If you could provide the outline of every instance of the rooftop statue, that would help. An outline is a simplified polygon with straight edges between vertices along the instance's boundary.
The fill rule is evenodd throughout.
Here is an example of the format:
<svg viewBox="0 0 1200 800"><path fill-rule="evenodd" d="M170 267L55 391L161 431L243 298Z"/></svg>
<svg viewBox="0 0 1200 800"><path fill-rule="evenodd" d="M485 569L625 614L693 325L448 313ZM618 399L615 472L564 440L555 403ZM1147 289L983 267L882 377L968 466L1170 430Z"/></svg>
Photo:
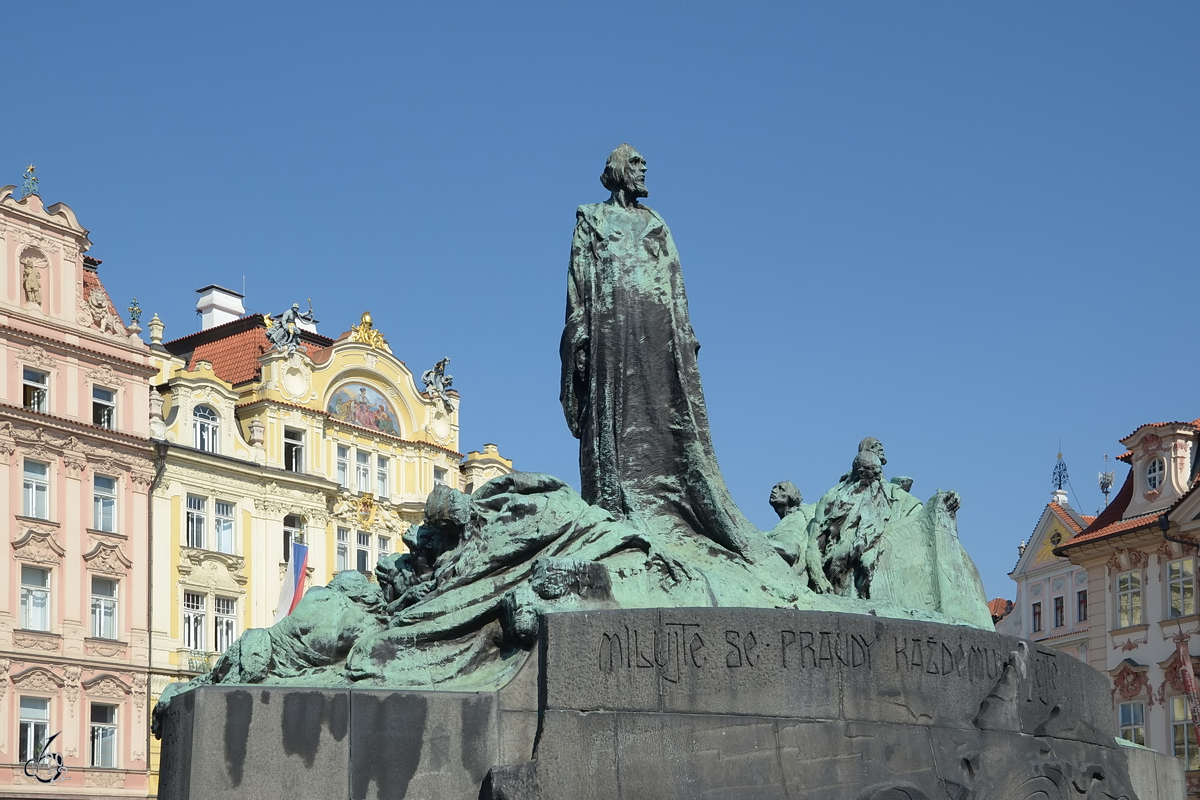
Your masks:
<svg viewBox="0 0 1200 800"><path fill-rule="evenodd" d="M611 196L606 202L579 207L568 274L566 325L561 340L561 402L571 432L580 439L581 495L556 477L520 472L498 477L468 495L440 485L427 498L423 523L402 535L407 551L380 558L374 584L356 571L339 572L326 587L310 588L291 615L269 629L248 629L206 676L167 688L155 712L155 726L174 695L199 685L244 683L480 690L500 687L525 662L547 612L615 608L744 607L825 610L992 627L977 572L959 543L955 523L958 495L940 491L924 506L901 486L883 480L883 447L876 439L864 439L850 474L812 506L789 481L778 484L770 495L781 522L767 534L754 527L732 501L713 452L678 253L663 217L638 202L645 195L645 160L624 144L611 154L601 179ZM298 305L280 319L277 347L298 343ZM445 358L423 376L431 391L443 396L450 383Z"/></svg>
<svg viewBox="0 0 1200 800"><path fill-rule="evenodd" d="M452 410L453 406L447 392L453 384L453 377L446 374L445 370L451 358L447 357L437 361L434 367L422 373L422 381L426 388L426 392L440 398L448 410Z"/></svg>
<svg viewBox="0 0 1200 800"><path fill-rule="evenodd" d="M264 316L267 326L267 335L273 349L278 349L290 355L301 347L301 332L300 323L313 324L317 323L310 308L308 312L301 312L299 303L295 303L275 320L269 314Z"/></svg>

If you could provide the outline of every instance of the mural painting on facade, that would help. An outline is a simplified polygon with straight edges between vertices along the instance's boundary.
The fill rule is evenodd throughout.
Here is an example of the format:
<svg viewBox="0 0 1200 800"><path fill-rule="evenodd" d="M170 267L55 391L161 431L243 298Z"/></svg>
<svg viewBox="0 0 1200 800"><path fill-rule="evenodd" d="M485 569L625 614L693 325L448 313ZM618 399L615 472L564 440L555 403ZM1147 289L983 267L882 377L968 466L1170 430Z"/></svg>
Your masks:
<svg viewBox="0 0 1200 800"><path fill-rule="evenodd" d="M341 421L395 435L400 435L400 428L395 413L379 391L371 387L357 383L350 383L344 385L330 397L327 407L328 412Z"/></svg>

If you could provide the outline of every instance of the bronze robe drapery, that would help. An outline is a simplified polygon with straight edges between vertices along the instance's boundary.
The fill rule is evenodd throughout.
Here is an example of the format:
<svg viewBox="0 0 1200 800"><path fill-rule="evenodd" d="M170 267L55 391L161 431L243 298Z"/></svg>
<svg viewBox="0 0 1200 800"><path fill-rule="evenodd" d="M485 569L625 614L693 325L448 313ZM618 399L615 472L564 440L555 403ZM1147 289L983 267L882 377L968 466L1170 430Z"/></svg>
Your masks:
<svg viewBox="0 0 1200 800"><path fill-rule="evenodd" d="M693 531L751 560L777 559L761 532L754 528L735 505L724 482L713 451L697 361L698 343L691 326L678 253L663 217L645 206L623 207L611 202L581 206L578 210L568 280L566 323L560 347L562 366L561 400L571 432L580 440L581 495L587 500L646 528L674 527Z"/></svg>

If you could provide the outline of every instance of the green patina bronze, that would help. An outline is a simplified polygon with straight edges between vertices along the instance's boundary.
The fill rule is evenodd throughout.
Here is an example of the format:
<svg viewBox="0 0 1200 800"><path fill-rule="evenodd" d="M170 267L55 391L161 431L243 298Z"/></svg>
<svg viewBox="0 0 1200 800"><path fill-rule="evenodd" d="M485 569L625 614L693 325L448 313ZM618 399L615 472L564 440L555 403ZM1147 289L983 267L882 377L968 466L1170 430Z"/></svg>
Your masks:
<svg viewBox="0 0 1200 800"><path fill-rule="evenodd" d="M356 572L340 572L328 586L309 589L291 616L269 629L250 629L201 678L168 687L155 710L155 729L173 695L207 683L481 690L502 686L528 657L546 612L612 608L707 607L793 608L864 613L992 628L978 573L958 540L955 518L959 500L954 492L938 492L924 505L910 493L911 479L884 480L882 444L864 439L849 473L816 504L806 505L790 482L777 485L770 498L782 521L769 533L755 529L732 501L713 452L678 253L663 218L637 201L645 195L645 160L624 144L610 156L602 181L613 195L604 203L580 206L572 248L566 323L560 346L562 369L561 399L569 428L579 440L582 496L556 477L521 472L492 480L469 496L440 485L427 500L424 523L403 536L408 552L380 559L374 584Z"/></svg>

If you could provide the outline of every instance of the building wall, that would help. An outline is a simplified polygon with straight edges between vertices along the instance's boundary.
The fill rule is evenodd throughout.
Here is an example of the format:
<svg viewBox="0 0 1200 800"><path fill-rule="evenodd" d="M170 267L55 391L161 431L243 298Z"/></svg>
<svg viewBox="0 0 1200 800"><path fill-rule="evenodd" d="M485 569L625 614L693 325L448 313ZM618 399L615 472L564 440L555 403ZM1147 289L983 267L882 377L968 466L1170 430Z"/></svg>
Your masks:
<svg viewBox="0 0 1200 800"><path fill-rule="evenodd" d="M148 761L148 492L154 473L146 410L150 374L146 345L121 322L100 282L97 262L84 260L90 241L70 209L60 204L45 209L37 195L19 201L0 188L0 505L6 541L0 561L0 760L0 797L63 797L64 786L90 797L146 796ZM71 784L41 784L24 774L21 757L22 700L45 705L45 736L58 734L49 751L62 753ZM113 747L100 753L102 766L94 765L91 741L93 712L112 717ZM93 589L115 586L113 625L93 628ZM45 465L45 505L25 508L27 465ZM112 391L115 409L108 427L95 425L93 388ZM45 404L25 396L22 382L27 368L45 377ZM106 484L97 492L97 477L112 482L113 525L95 515L96 495L108 496ZM33 603L32 613L22 614L23 594ZM29 272L36 274L31 292L26 283Z"/></svg>
<svg viewBox="0 0 1200 800"><path fill-rule="evenodd" d="M305 587L325 585L340 569L363 567L370 577L381 554L404 551L403 532L422 521L425 499L438 482L460 489L511 471L512 465L492 444L465 459L457 452L459 396L450 394L450 403L417 390L412 372L386 348L344 335L336 341L317 341L291 355L265 348L256 324L243 319L210 329L204 336L162 344L152 335L156 396L161 398L161 411L151 410L152 435L162 456L163 470L151 500L154 555L152 701L173 681L187 680L208 669L224 648L217 636L216 602L235 607L234 639L250 627L268 627L274 622L286 567L287 521L298 523L309 551ZM219 424L213 453L196 448L196 407L211 409ZM217 501L231 505L234 534L228 552L219 552L212 522ZM188 546L188 497L206 509L206 535L201 547ZM188 640L185 615L200 613L204 619L202 641ZM151 787L157 784L158 742L151 749ZM186 595L205 598L200 612L186 607ZM360 453L368 459L366 481L357 478ZM299 459L288 458L288 442L302 444ZM234 374L255 376L236 385L222 377ZM385 486L380 486L380 458L386 459ZM345 475L339 468L339 448L345 448ZM197 356L207 346L215 353L209 361ZM360 535L368 542L359 562Z"/></svg>

